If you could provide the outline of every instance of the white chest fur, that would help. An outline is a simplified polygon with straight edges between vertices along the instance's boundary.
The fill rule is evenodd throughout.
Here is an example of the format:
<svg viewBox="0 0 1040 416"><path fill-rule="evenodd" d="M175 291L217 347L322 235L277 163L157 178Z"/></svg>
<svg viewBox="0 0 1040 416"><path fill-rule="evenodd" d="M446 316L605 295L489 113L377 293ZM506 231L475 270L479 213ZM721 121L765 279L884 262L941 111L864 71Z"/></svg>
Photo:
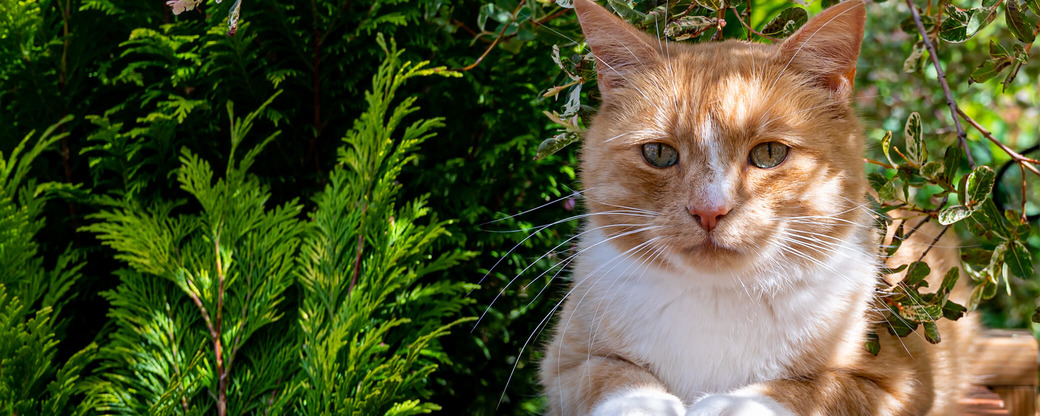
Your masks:
<svg viewBox="0 0 1040 416"><path fill-rule="evenodd" d="M875 283L876 260L858 244L849 243L846 250L837 250L821 265L811 270L787 270L788 276L743 276L736 285L718 284L719 279L738 280L733 276L709 276L693 272L671 273L626 256L608 244L595 244L599 236L590 234L574 276L575 287L568 302L577 302L575 308L586 311L575 316L592 317L593 337L609 334L618 338L609 341L620 354L632 361L647 366L671 391L689 404L706 394L730 391L757 382L784 376L792 364L805 357L815 340L840 333L864 333L862 316ZM781 279L788 282L772 293L756 290L754 282Z"/></svg>

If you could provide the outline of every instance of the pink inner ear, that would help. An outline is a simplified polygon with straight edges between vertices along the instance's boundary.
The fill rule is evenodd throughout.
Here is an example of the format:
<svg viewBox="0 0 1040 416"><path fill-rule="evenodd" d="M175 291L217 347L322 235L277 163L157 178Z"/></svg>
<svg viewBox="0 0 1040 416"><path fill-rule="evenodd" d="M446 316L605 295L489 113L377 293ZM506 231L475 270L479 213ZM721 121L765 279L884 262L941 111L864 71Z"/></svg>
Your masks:
<svg viewBox="0 0 1040 416"><path fill-rule="evenodd" d="M597 75L602 93L609 94L610 90L622 86L625 82L625 77L632 69L645 66L656 60L658 55L656 46L660 41L642 32L637 28L625 22L606 9L590 0L575 0L574 4L577 15L588 44L597 58Z"/></svg>
<svg viewBox="0 0 1040 416"><path fill-rule="evenodd" d="M822 84L842 96L850 95L854 83L855 67L863 37L866 16L865 5L862 0L851 0L828 8L813 18L782 44L780 58L791 61L791 65L804 71L817 74Z"/></svg>

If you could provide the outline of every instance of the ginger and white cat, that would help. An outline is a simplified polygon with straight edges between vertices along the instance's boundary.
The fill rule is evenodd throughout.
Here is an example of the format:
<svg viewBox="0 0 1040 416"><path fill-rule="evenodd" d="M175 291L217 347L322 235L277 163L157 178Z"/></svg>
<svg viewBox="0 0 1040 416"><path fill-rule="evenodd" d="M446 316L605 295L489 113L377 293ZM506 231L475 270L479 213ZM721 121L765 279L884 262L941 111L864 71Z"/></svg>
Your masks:
<svg viewBox="0 0 1040 416"><path fill-rule="evenodd" d="M828 8L783 42L773 45L731 41L696 44L667 43L634 28L590 0L574 0L579 22L596 57L602 105L584 139L581 178L590 219L583 234L570 290L541 364L541 377L552 415L957 415L957 398L965 385L963 355L973 327L968 320L940 322L943 343L930 345L920 336L890 337L872 304L881 260L877 253L880 239L866 206L868 187L863 165L864 140L850 101L866 13L862 0L853 0ZM933 239L935 230L926 226L914 234L889 262L895 266L915 260ZM958 262L956 242L946 238L925 256L936 278ZM876 358L864 349L865 335L873 327L881 337L882 350ZM963 302L963 287L952 298Z"/></svg>

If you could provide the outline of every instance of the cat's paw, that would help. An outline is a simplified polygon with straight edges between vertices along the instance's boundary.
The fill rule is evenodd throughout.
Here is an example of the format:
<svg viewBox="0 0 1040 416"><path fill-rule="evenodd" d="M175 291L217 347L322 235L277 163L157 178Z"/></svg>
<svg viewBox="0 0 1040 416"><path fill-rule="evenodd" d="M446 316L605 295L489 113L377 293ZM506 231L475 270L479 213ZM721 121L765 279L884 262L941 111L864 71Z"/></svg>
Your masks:
<svg viewBox="0 0 1040 416"><path fill-rule="evenodd" d="M596 406L591 413L592 416L683 416L687 410L679 398L673 395L658 390L646 389L635 389L614 394Z"/></svg>
<svg viewBox="0 0 1040 416"><path fill-rule="evenodd" d="M793 412L787 409L775 400L768 396L756 393L738 392L740 393L711 395L703 398L695 403L685 415L690 416L796 416Z"/></svg>

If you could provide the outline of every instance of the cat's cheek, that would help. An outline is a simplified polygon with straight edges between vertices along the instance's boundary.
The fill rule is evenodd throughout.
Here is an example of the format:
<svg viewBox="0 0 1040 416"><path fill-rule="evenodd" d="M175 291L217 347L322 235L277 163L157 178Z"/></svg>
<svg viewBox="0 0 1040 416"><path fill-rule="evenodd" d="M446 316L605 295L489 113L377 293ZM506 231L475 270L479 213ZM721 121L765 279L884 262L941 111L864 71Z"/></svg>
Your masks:
<svg viewBox="0 0 1040 416"><path fill-rule="evenodd" d="M728 394L709 395L696 402L684 416L795 416L796 414L779 403L771 397L756 392L751 389L744 389Z"/></svg>
<svg viewBox="0 0 1040 416"><path fill-rule="evenodd" d="M592 416L683 416L686 412L685 407L678 397L658 390L638 388L613 394L594 408L591 413Z"/></svg>

